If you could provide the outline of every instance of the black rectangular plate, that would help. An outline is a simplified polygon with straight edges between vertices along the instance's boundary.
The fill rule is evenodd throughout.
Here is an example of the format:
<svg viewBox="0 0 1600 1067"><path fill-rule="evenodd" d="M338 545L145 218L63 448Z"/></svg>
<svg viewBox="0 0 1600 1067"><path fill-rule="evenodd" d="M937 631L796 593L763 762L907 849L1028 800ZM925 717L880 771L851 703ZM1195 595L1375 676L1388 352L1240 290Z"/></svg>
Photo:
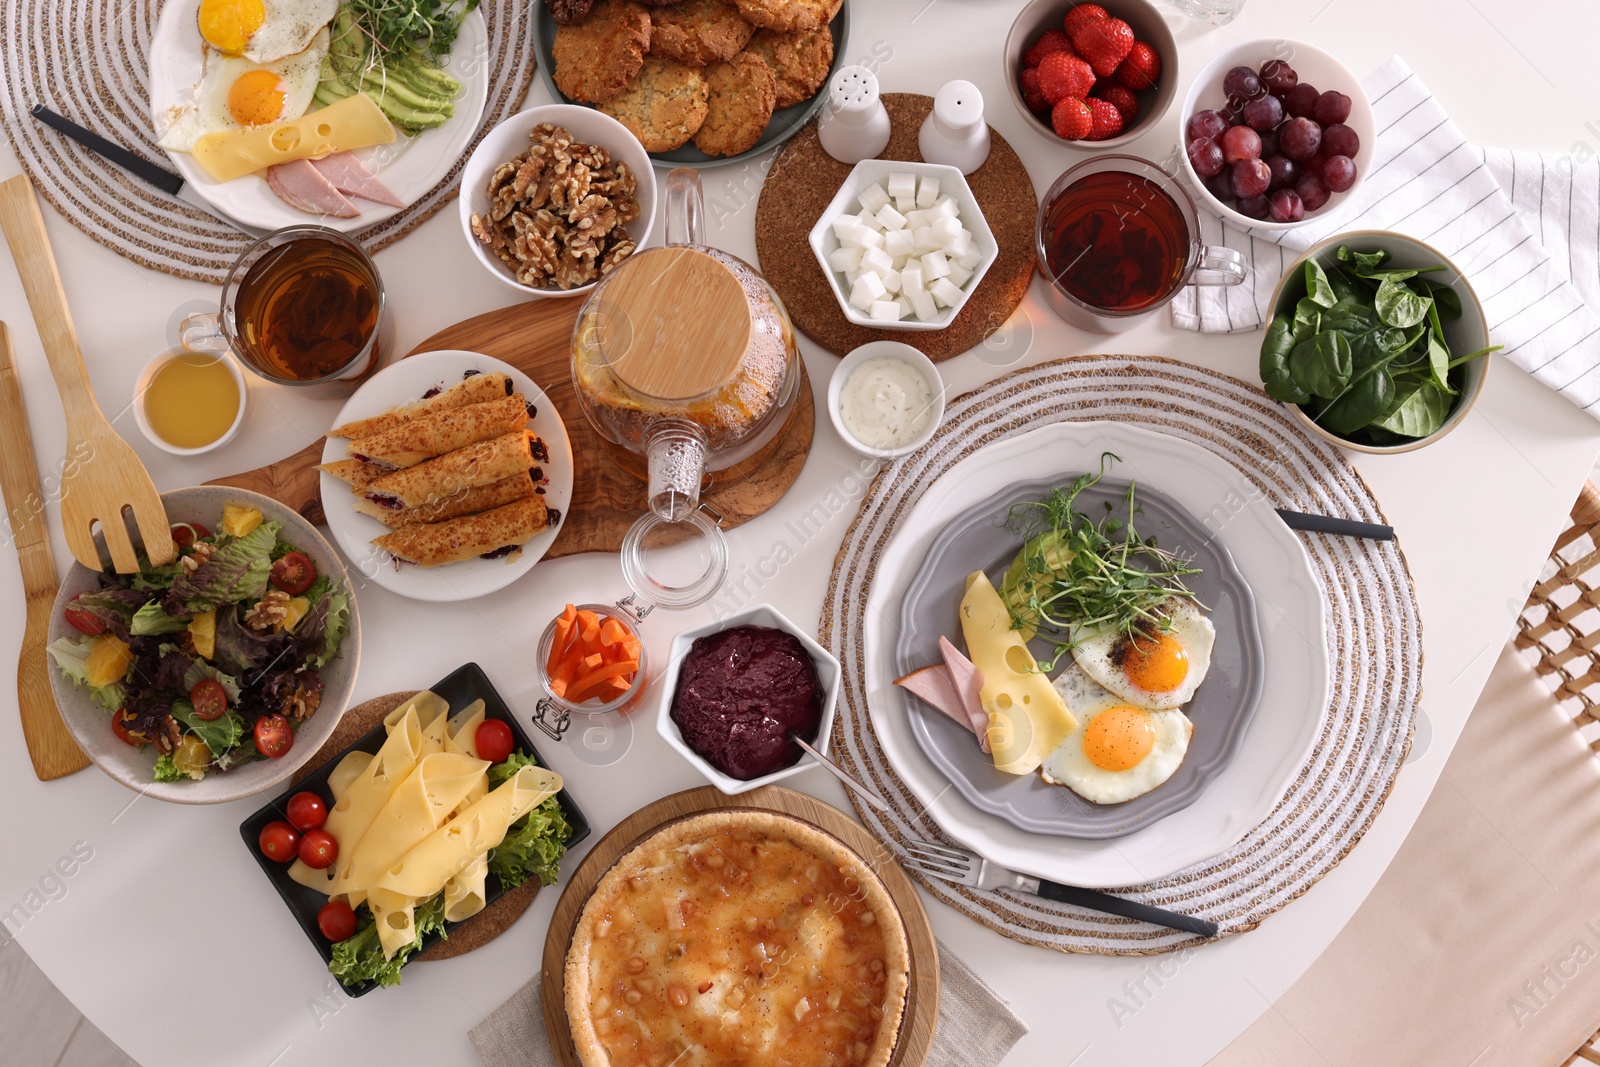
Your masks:
<svg viewBox="0 0 1600 1067"><path fill-rule="evenodd" d="M321 934L317 924L317 914L327 901L323 895L290 879L287 865L274 862L262 854L257 844L261 829L269 822L286 818L287 800L296 793L311 789L328 800L327 779L346 753L354 751L376 753L388 736L381 723L312 774L248 817L239 827L245 845L326 964L331 962L333 946ZM510 725L516 748L529 754L542 767L551 767L526 736L514 715L477 663L468 663L428 688L447 702L453 714L478 698L484 700L486 718L500 719ZM573 832L566 844L569 850L591 834L591 826L565 787L557 794L558 802ZM497 877L491 873L486 880L486 908L505 895ZM345 989L347 996L359 997L379 986L373 981ZM437 933L426 936L417 956L442 939ZM459 924L446 923L446 935Z"/></svg>

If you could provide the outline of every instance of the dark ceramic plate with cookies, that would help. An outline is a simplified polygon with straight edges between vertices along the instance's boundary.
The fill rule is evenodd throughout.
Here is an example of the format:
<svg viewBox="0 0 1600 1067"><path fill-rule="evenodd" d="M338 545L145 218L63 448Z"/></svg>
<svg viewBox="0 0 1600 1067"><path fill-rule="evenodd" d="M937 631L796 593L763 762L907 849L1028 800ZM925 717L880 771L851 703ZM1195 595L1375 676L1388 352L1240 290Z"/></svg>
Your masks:
<svg viewBox="0 0 1600 1067"><path fill-rule="evenodd" d="M783 144L812 118L825 101L832 74L847 62L850 0L542 0L535 21L540 76L556 101L596 106L635 132L657 165L708 169L739 162ZM874 67L883 57L875 55L853 60Z"/></svg>

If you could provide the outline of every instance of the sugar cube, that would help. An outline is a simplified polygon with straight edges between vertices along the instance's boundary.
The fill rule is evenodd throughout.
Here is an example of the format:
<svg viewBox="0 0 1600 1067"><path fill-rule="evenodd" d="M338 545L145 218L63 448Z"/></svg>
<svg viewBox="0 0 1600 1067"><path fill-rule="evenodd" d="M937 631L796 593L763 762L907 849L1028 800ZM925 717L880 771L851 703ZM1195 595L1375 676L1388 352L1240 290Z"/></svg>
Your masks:
<svg viewBox="0 0 1600 1067"><path fill-rule="evenodd" d="M904 298L908 300L915 315L921 321L933 321L940 316L933 297L925 290L907 291Z"/></svg>
<svg viewBox="0 0 1600 1067"><path fill-rule="evenodd" d="M983 253L974 246L964 253L957 256L956 261L970 270L975 270L981 262L983 258Z"/></svg>
<svg viewBox="0 0 1600 1067"><path fill-rule="evenodd" d="M898 301L888 300L878 300L871 303L869 313L870 317L876 321L898 322L901 317L901 308Z"/></svg>
<svg viewBox="0 0 1600 1067"><path fill-rule="evenodd" d="M866 248L882 248L885 238L883 233L861 226L858 231L856 241L859 246Z"/></svg>
<svg viewBox="0 0 1600 1067"><path fill-rule="evenodd" d="M878 220L875 213L863 210L856 216L862 225L875 232L882 232L885 228L882 223Z"/></svg>
<svg viewBox="0 0 1600 1067"><path fill-rule="evenodd" d="M962 292L948 277L942 277L933 283L929 290L935 302L943 307L951 307L962 300Z"/></svg>
<svg viewBox="0 0 1600 1067"><path fill-rule="evenodd" d="M939 198L940 183L939 178L932 176L922 176L919 181L916 202L918 207L925 209L933 207Z"/></svg>
<svg viewBox="0 0 1600 1067"><path fill-rule="evenodd" d="M842 246L829 254L829 263L835 271L848 272L857 270L860 266L864 250L859 246Z"/></svg>
<svg viewBox="0 0 1600 1067"><path fill-rule="evenodd" d="M894 207L886 204L876 214L876 219L885 231L893 231L905 229L906 221L906 216L902 214Z"/></svg>
<svg viewBox="0 0 1600 1067"><path fill-rule="evenodd" d="M892 269L892 259L883 248L870 248L864 251L861 261L861 266L863 270L881 274L886 271Z"/></svg>
<svg viewBox="0 0 1600 1067"><path fill-rule="evenodd" d="M863 209L871 213L875 213L890 201L890 196L880 183L874 183L859 194L859 201Z"/></svg>
<svg viewBox="0 0 1600 1067"><path fill-rule="evenodd" d="M916 209L914 198L902 198L894 202L896 209L904 214Z"/></svg>
<svg viewBox="0 0 1600 1067"><path fill-rule="evenodd" d="M895 172L890 174L887 185L887 189L889 196L896 199L905 198L915 200L916 194L916 178L913 173Z"/></svg>
<svg viewBox="0 0 1600 1067"><path fill-rule="evenodd" d="M889 255L897 257L915 254L916 250L915 242L911 232L903 229L886 231L884 249Z"/></svg>
<svg viewBox="0 0 1600 1067"><path fill-rule="evenodd" d="M949 268L947 258L942 251L930 251L921 258L923 278L931 286L935 281L946 278L949 273Z"/></svg>
<svg viewBox="0 0 1600 1067"><path fill-rule="evenodd" d="M918 208L906 213L907 227L913 230L923 227L930 226L933 220L927 212Z"/></svg>
<svg viewBox="0 0 1600 1067"><path fill-rule="evenodd" d="M956 218L960 215L958 206L951 196L944 196L937 200L931 208L927 209L934 218L943 217Z"/></svg>
<svg viewBox="0 0 1600 1067"><path fill-rule="evenodd" d="M882 299L886 294L886 290L880 278L874 273L862 273L853 284L849 302L853 307L866 312L874 302Z"/></svg>
<svg viewBox="0 0 1600 1067"><path fill-rule="evenodd" d="M948 279L958 287L964 288L973 275L972 271L962 266L957 262L951 262L949 266Z"/></svg>
<svg viewBox="0 0 1600 1067"><path fill-rule="evenodd" d="M832 230L842 244L851 244L863 227L859 219L851 215L846 215L834 220Z"/></svg>
<svg viewBox="0 0 1600 1067"><path fill-rule="evenodd" d="M894 268L883 272L880 276L887 292L891 294L898 294L902 288L902 273Z"/></svg>
<svg viewBox="0 0 1600 1067"><path fill-rule="evenodd" d="M920 253L926 253L939 250L939 242L933 234L931 227L924 226L913 230L914 248Z"/></svg>
<svg viewBox="0 0 1600 1067"><path fill-rule="evenodd" d="M917 292L925 290L923 269L920 260L914 259L908 261L901 270L901 288L903 292Z"/></svg>
<svg viewBox="0 0 1600 1067"><path fill-rule="evenodd" d="M931 228L935 237L940 240L941 246L953 238L958 234L964 232L958 220L950 217L939 217L932 223Z"/></svg>
<svg viewBox="0 0 1600 1067"><path fill-rule="evenodd" d="M909 300L904 294L896 298L901 310L901 319L913 317L914 311L913 307Z"/></svg>
<svg viewBox="0 0 1600 1067"><path fill-rule="evenodd" d="M953 259L957 259L971 250L971 236L969 232L963 229L958 231L955 235L944 240L941 245L941 250L945 252L947 256Z"/></svg>

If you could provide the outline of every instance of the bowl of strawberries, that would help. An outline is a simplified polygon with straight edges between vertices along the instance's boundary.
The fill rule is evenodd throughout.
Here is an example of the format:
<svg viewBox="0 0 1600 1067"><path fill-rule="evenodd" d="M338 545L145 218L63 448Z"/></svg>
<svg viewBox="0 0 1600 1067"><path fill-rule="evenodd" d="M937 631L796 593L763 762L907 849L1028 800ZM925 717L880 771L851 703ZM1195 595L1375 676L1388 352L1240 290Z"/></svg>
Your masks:
<svg viewBox="0 0 1600 1067"><path fill-rule="evenodd" d="M1043 135L1074 147L1096 150L1125 145L1155 125L1173 103L1178 87L1177 45L1160 11L1146 0L1108 0L1103 4L1055 0L1031 0L1012 24L1004 49L1007 81L1015 105Z"/></svg>

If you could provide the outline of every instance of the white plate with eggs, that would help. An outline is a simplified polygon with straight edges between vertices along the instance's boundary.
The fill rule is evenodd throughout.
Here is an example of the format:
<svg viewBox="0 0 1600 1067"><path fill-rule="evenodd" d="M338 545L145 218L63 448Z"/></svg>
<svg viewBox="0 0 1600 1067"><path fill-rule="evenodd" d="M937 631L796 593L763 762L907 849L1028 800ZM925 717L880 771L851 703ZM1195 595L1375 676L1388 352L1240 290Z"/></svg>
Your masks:
<svg viewBox="0 0 1600 1067"><path fill-rule="evenodd" d="M881 556L865 616L866 701L888 759L940 826L956 840L1013 869L1068 884L1108 888L1160 878L1225 851L1268 815L1307 758L1327 705L1329 678L1322 595L1302 546L1245 476L1212 452L1170 436L1120 423L1056 423L980 450L951 469L924 494ZM1205 573L1190 580L1216 636L1211 648L1194 652L1210 661L1204 681L1183 708L1194 730L1156 731L1157 746L1142 766L1171 776L1126 802L1095 804L1037 774L1015 776L998 773L970 736L892 683L910 669L937 661L937 639L942 633L961 645L958 606L966 574L982 568L997 585L1022 541L998 526L1013 500L1033 499L1099 465L1107 450L1121 457L1100 485L1080 496L1079 510L1098 518L1101 500L1117 500L1129 479L1137 484L1139 531L1167 548L1193 553ZM1131 777L1120 773L1088 788L1118 797ZM1076 709L1081 728L1103 710L1091 700ZM1059 678L1072 660L1065 656L1050 673ZM1222 526L1195 517L1226 514ZM1031 649L1040 656L1050 644L1036 640ZM1076 692L1101 695L1092 683Z"/></svg>
<svg viewBox="0 0 1600 1067"><path fill-rule="evenodd" d="M338 11L340 0L264 0L263 22L248 39L244 55L228 56L209 44L200 32L200 8L216 3L218 16L236 0L172 0L164 5L150 46L150 101L152 121L159 140L187 144L208 132L240 128L229 102L236 85L240 102L260 99L261 70L277 76L283 104L267 103L279 119L294 118L318 107L312 99L320 74L327 41L326 25ZM486 105L489 77L487 31L482 12L474 10L463 19L448 62L442 67L463 85L446 124L413 136L397 130L394 142L354 150L354 155L407 207L447 176L468 147ZM313 223L348 232L367 228L405 209L353 199L361 214L346 219L300 211L277 196L261 171L221 183L210 176L188 152L167 148L168 157L188 186L222 214L247 225L267 230Z"/></svg>

